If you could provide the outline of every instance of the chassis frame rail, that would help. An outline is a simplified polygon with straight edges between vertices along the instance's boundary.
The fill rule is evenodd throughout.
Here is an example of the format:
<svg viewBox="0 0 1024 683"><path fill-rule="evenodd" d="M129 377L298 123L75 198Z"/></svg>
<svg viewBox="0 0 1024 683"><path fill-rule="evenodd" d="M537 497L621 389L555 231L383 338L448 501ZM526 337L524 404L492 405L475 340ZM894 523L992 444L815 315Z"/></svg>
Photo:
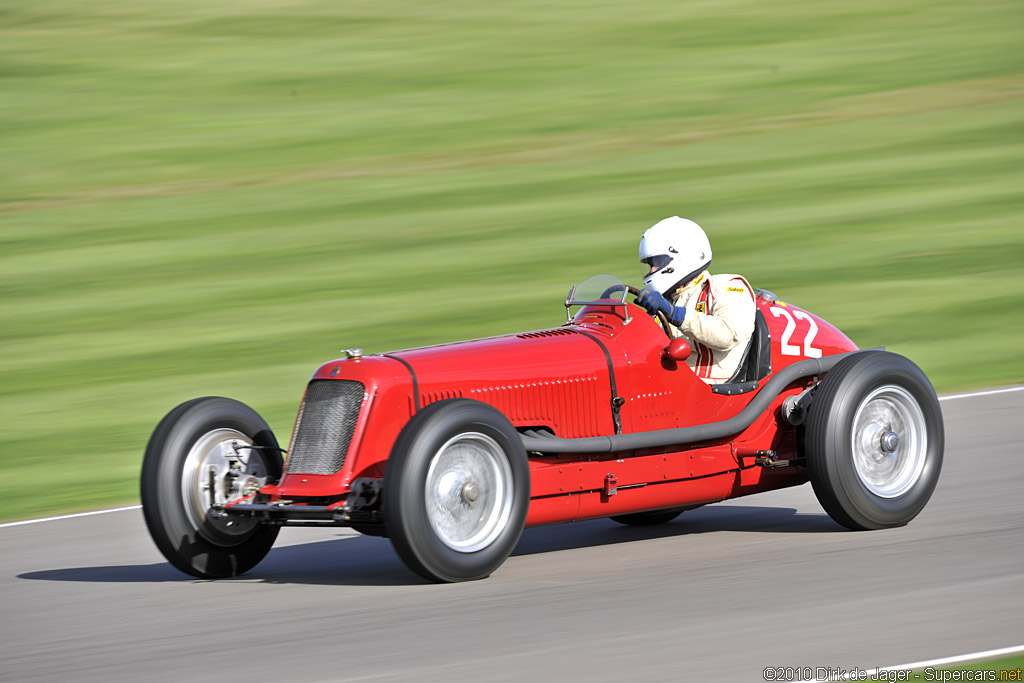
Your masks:
<svg viewBox="0 0 1024 683"><path fill-rule="evenodd" d="M351 526L359 524L368 525L378 525L382 523L379 511L355 510L338 505L329 506L317 505L269 504L238 503L224 506L217 506L210 508L210 515L219 518L237 517L257 520L263 523L286 526Z"/></svg>

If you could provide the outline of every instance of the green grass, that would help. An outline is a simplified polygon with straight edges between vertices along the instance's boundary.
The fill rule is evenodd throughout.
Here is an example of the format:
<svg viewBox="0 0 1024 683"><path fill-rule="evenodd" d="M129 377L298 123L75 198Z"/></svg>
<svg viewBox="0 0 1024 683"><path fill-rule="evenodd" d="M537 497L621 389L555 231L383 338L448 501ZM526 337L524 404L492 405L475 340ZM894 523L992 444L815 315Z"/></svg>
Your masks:
<svg viewBox="0 0 1024 683"><path fill-rule="evenodd" d="M879 672L872 669L857 668L848 670L841 669L838 675L833 668L828 675L834 676L841 675L846 676L841 680L888 681L963 681L968 680L1021 681L1024 664L1024 655L1012 655L1008 657L977 661L946 666L932 666L909 669L890 669ZM822 675L824 680L826 672L811 669L812 675ZM961 672L986 672L983 674L967 674ZM873 675L868 675L868 671L874 671Z"/></svg>
<svg viewBox="0 0 1024 683"><path fill-rule="evenodd" d="M954 2L633 2L275 2L270 0L51 2L0 0L0 450L9 487L0 501L0 518L14 518L133 502L142 450L154 424L176 403L201 394L231 395L255 406L285 439L305 381L314 367L350 345L373 351L557 325L568 285L598 271L637 277L636 246L643 228L670 214L694 218L711 233L717 272L737 272L836 323L863 347L883 344L918 361L941 391L1024 381L1022 293L1024 289L1024 6L1015 1Z"/></svg>
<svg viewBox="0 0 1024 683"><path fill-rule="evenodd" d="M943 667L944 670L955 671L985 671L994 672L994 680L999 681L999 676L1003 675L1002 681L1024 681L1024 653L1003 658L948 667Z"/></svg>
<svg viewBox="0 0 1024 683"><path fill-rule="evenodd" d="M894 681L898 680L921 681L963 681L968 680L1021 681L1024 667L1024 655L1017 654L1007 657L939 667L934 666L915 669L911 672L906 669L886 672L864 679L868 681ZM968 674L957 672L984 672L984 674ZM850 680L856 680L855 674Z"/></svg>

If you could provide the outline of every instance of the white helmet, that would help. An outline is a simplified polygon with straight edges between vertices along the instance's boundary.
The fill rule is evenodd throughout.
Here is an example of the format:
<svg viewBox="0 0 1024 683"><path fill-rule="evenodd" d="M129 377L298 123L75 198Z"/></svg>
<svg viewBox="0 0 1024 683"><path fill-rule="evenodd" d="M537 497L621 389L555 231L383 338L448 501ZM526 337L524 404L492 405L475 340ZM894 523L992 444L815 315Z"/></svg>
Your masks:
<svg viewBox="0 0 1024 683"><path fill-rule="evenodd" d="M696 222L674 216L660 221L647 230L642 237L639 248L640 261L650 268L644 279L644 285L665 295L677 286L685 285L708 267L712 258L710 243L705 233Z"/></svg>

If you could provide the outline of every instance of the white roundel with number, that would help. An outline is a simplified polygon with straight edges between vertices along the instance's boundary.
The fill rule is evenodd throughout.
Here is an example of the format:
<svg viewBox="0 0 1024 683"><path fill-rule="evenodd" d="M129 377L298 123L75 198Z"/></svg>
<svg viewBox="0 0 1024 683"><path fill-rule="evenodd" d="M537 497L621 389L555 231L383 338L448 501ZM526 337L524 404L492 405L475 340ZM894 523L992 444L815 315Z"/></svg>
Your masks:
<svg viewBox="0 0 1024 683"><path fill-rule="evenodd" d="M774 306L769 309L773 316L786 319L786 326L781 338L781 354L789 356L802 356L810 358L822 358L822 350L813 346L814 339L818 332L818 327L813 317L801 310L790 311L784 308ZM794 342L799 341L801 334L803 339L802 346Z"/></svg>

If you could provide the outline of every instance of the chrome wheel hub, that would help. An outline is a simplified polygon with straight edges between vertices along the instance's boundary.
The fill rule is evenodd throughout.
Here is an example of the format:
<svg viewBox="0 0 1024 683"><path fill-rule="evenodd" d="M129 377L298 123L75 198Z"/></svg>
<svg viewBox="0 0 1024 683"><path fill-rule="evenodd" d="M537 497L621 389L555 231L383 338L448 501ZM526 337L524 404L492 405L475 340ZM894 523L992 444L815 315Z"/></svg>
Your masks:
<svg viewBox="0 0 1024 683"><path fill-rule="evenodd" d="M267 482L268 470L266 462L249 437L237 431L229 429L218 429L205 434L195 442L186 457L182 474L181 493L186 512L192 525L201 531L213 529L219 536L240 537L249 533L258 524L253 520L233 518L221 519L207 514L210 507L227 503L256 493Z"/></svg>
<svg viewBox="0 0 1024 683"><path fill-rule="evenodd" d="M890 431L883 434L881 438L880 444L883 451L889 453L895 452L897 450L899 443L898 435Z"/></svg>
<svg viewBox="0 0 1024 683"><path fill-rule="evenodd" d="M895 498L907 492L919 479L924 467L928 445L924 414L917 402L904 388L893 385L885 385L874 390L862 401L854 416L852 436L852 447L855 471L860 482L875 495L885 498Z"/></svg>
<svg viewBox="0 0 1024 683"><path fill-rule="evenodd" d="M442 543L453 550L468 553L480 550L491 544L505 527L511 515L513 495L511 468L503 450L490 436L476 432L467 432L456 436L445 443L433 457L428 470L425 486L426 515L432 529Z"/></svg>

